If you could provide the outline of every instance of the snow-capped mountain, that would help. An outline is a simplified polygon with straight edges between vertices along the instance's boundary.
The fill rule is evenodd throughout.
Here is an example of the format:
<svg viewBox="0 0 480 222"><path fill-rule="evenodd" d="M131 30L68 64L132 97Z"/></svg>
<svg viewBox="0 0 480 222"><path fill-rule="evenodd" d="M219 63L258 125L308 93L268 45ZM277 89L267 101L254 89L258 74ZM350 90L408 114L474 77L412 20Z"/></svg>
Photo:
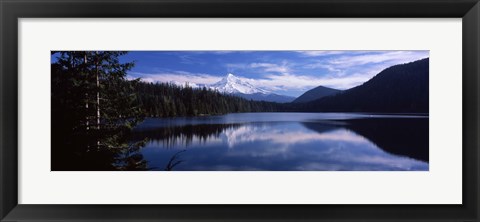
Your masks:
<svg viewBox="0 0 480 222"><path fill-rule="evenodd" d="M223 93L236 94L236 93L249 94L261 93L264 94L271 94L271 92L255 87L246 81L242 80L234 75L230 73L225 77L223 78L218 82L213 84L212 83L209 87Z"/></svg>
<svg viewBox="0 0 480 222"><path fill-rule="evenodd" d="M215 83L206 85L202 84L198 84L186 82L170 81L170 83L179 86L183 87L188 86L194 88L201 88L203 87L223 93L235 95L249 100L262 101L276 102L283 103L292 102L295 98L293 97L276 94L267 90L262 89L254 86L249 82L238 77L233 74L229 73L219 81Z"/></svg>
<svg viewBox="0 0 480 222"><path fill-rule="evenodd" d="M279 95L263 89L254 86L248 82L237 77L229 72L226 77L222 78L219 82L212 84L207 87L218 91L224 93L232 94L250 100L262 101L279 102L284 103L293 101L296 98L282 95Z"/></svg>

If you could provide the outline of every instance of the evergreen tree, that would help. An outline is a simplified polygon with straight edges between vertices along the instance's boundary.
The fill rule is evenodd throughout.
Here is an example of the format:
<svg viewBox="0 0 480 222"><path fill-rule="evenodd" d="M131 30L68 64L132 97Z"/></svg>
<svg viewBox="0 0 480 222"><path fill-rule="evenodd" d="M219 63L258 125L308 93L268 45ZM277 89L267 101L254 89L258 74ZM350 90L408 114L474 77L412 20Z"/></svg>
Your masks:
<svg viewBox="0 0 480 222"><path fill-rule="evenodd" d="M134 63L120 63L118 58L126 52L83 51L79 52L71 51L64 51L60 52L53 52L56 56L56 61L52 63L52 170L103 170L120 169L124 170L137 169L142 169L146 167L145 163L137 152L142 143L129 144L127 140L129 132L141 120L142 112L139 106L135 90L139 80L130 81L126 80L126 72L133 67Z"/></svg>

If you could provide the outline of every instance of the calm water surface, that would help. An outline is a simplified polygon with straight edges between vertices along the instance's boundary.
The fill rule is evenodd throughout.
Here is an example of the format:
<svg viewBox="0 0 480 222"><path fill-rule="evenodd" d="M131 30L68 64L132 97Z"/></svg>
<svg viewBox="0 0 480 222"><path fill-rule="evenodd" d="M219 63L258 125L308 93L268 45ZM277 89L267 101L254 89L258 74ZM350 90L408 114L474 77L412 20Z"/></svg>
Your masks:
<svg viewBox="0 0 480 222"><path fill-rule="evenodd" d="M240 113L218 116L178 118L148 118L136 128L132 137L132 142L148 138L145 146L141 149L141 153L152 170L207 171L245 170L280 171L333 171L337 170L384 171L402 171L407 170L424 171L429 169L428 116L402 115L382 115L331 113Z"/></svg>

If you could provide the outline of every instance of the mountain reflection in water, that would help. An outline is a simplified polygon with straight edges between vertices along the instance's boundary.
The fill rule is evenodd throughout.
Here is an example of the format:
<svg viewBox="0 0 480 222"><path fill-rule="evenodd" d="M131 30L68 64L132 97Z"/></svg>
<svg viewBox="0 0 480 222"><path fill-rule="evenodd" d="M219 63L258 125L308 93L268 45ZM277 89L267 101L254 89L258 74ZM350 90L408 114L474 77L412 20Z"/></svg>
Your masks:
<svg viewBox="0 0 480 222"><path fill-rule="evenodd" d="M148 142L141 152L151 168L155 170L163 170L171 162L173 156L182 161L170 170L205 171L232 170L259 170L276 171L317 170L321 171L344 170L381 171L428 170L428 118L367 118L319 119L315 118L291 121L276 121L272 119L265 121L226 121L222 123L215 122L211 123L199 122L164 125L160 127L138 128L132 136L132 141L148 138Z"/></svg>

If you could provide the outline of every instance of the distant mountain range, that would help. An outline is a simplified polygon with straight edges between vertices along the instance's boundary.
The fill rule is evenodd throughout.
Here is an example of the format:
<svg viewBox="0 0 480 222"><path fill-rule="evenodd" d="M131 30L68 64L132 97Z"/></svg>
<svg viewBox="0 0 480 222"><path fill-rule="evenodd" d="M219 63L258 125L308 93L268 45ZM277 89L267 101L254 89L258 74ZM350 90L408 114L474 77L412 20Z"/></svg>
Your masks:
<svg viewBox="0 0 480 222"><path fill-rule="evenodd" d="M343 91L322 86L319 86L309 90L297 98L276 94L267 90L256 87L244 80L230 73L216 83L208 85L203 85L189 84L190 87L204 87L224 93L238 96L249 100L285 103L280 110L285 111L320 112L382 112L405 113L428 113L429 109L429 58L419 60L404 64L395 65L385 69L371 79L361 85ZM174 84L186 85L180 83Z"/></svg>
<svg viewBox="0 0 480 222"><path fill-rule="evenodd" d="M324 97L333 95L338 93L342 91L340 90L334 89L322 86L318 86L318 87L312 89L306 92L294 100L293 103L301 103L310 102L315 100L320 99Z"/></svg>
<svg viewBox="0 0 480 222"><path fill-rule="evenodd" d="M393 66L385 69L368 81L363 84L336 94L312 101L305 104L301 107L295 107L298 109L319 112L382 112L405 113L428 113L429 109L429 59L426 58L418 61Z"/></svg>

